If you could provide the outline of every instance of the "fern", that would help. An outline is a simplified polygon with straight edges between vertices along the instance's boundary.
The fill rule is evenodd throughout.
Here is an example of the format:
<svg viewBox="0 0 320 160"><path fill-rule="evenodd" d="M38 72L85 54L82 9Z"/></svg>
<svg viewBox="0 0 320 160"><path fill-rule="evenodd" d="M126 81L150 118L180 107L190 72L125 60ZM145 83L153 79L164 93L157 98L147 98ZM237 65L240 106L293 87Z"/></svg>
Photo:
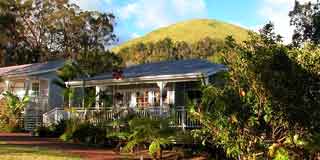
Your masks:
<svg viewBox="0 0 320 160"><path fill-rule="evenodd" d="M126 138L127 142L128 141L123 151L128 152L128 151L132 151L136 146L143 144L143 145L150 144L149 147L149 155L153 155L167 145L173 142L172 139L174 139L175 130L174 129L169 127L169 120L159 119L141 118L133 119L129 122L129 126L130 130L129 133L121 132L117 134L112 134L115 135L121 139Z"/></svg>
<svg viewBox="0 0 320 160"><path fill-rule="evenodd" d="M149 152L152 156L153 155L158 151L161 150L161 147L165 147L166 145L170 144L170 143L169 139L161 138L157 138L153 140L149 146Z"/></svg>

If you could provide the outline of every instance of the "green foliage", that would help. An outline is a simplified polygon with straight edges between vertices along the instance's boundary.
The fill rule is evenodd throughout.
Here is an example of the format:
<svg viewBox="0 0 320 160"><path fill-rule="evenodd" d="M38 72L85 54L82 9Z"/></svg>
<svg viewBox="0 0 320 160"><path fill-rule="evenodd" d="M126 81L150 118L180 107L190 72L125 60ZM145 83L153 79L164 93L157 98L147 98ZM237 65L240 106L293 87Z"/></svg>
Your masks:
<svg viewBox="0 0 320 160"><path fill-rule="evenodd" d="M314 158L316 158L320 152L320 133L318 132L311 135L311 136L306 139L306 143L305 147L306 149L310 154L311 159Z"/></svg>
<svg viewBox="0 0 320 160"><path fill-rule="evenodd" d="M200 58L207 59L205 58L219 59L214 55L223 49L224 42L208 37L206 37L192 44L184 41L174 41L170 38L162 39L156 42L152 42L138 43L126 48L121 49L118 53L119 56L127 60L125 63L131 65L129 64L135 63L135 64L152 62L157 61L170 60L187 59L196 58Z"/></svg>
<svg viewBox="0 0 320 160"><path fill-rule="evenodd" d="M80 119L75 116L72 117L72 118L66 121L66 127L63 134L61 134L60 139L64 141L70 141L74 142L79 143L94 145L99 144L97 145L104 144L106 141L106 134L107 129L102 125L95 125L89 122Z"/></svg>
<svg viewBox="0 0 320 160"><path fill-rule="evenodd" d="M82 123L78 125L77 130L76 128L72 134L72 140L75 142L79 142L87 144L100 144L105 142L106 129L102 127L96 126L92 124L88 123Z"/></svg>
<svg viewBox="0 0 320 160"><path fill-rule="evenodd" d="M124 146L124 151L128 152L132 151L135 147L143 145L149 145L149 154L155 157L160 156L161 158L161 152L164 147L169 144L171 144L175 134L175 129L169 126L169 124L168 120L161 119L139 118L135 118L129 121L129 131L125 132L121 132L118 134L119 138L126 138L127 142L125 148Z"/></svg>
<svg viewBox="0 0 320 160"><path fill-rule="evenodd" d="M95 11L82 11L77 5L69 3L67 0L44 0L40 1L32 0L23 1L19 0L0 0L0 27L1 31L0 52L4 60L2 65L8 65L41 62L53 59L64 59L68 58L85 62L84 66L90 72L100 71L109 67L111 63L102 63L106 61L112 61L114 55L105 48L111 44L116 40L114 33L114 15L107 13L102 13Z"/></svg>
<svg viewBox="0 0 320 160"><path fill-rule="evenodd" d="M307 140L310 139L310 135L316 135L319 131L320 126L319 122L320 110L320 97L318 85L319 80L319 58L318 49L307 47L299 49L292 49L286 46L279 44L279 38L273 31L273 25L269 24L262 29L261 36L252 34L250 39L242 44L235 43L237 42L229 37L226 41L227 46L224 50L222 56L229 70L227 76L221 77L227 82L224 84L215 84L203 87L202 93L201 105L190 105L190 112L193 117L201 122L204 127L201 129L192 131L195 138L201 140L204 145L213 145L223 149L226 155L233 158L250 159L255 159L261 157L268 157L278 159L290 159L292 158L301 159L315 152L306 152L307 148Z"/></svg>
<svg viewBox="0 0 320 160"><path fill-rule="evenodd" d="M53 136L51 135L53 131L53 129L51 127L41 126L39 128L38 126L35 130L34 128L33 134L36 136L41 137L49 137Z"/></svg>
<svg viewBox="0 0 320 160"><path fill-rule="evenodd" d="M23 111L25 107L29 102L30 98L27 96L25 96L21 99L16 95L8 91L6 91L3 95L5 98L7 107L7 111L10 113L8 114L16 117L20 116L22 111Z"/></svg>
<svg viewBox="0 0 320 160"><path fill-rule="evenodd" d="M72 100L76 102L81 102L80 103L76 105L80 105L86 109L87 109L94 106L96 102L96 98L97 96L94 88L86 88L86 79L94 74L96 74L99 72L88 72L87 68L91 68L94 67L84 66L89 64L82 61L78 61L68 60L61 69L58 70L58 75L61 80L57 80L52 83L54 83L64 88L63 96L65 97L65 105L68 107L70 99L72 102ZM76 92L75 88L70 88L67 84L67 87L64 82L65 82L69 81L74 79L78 79L83 81L82 86L84 88L78 88L76 89L81 89L81 94L80 96L76 94ZM104 102L104 104L110 104L111 99L107 97L100 95L101 96L100 100ZM110 63L114 62L113 59L109 59L109 62L107 61L103 62L110 65L108 69L108 70L113 68L115 64L110 64ZM97 58L100 59L104 57L102 57ZM86 118L86 115L84 115L84 118ZM92 63L98 63L96 62L98 61L94 62ZM69 106L70 107L75 107L73 106Z"/></svg>
<svg viewBox="0 0 320 160"><path fill-rule="evenodd" d="M278 149L274 158L274 160L289 160L289 156L287 151L283 148L279 148L281 149Z"/></svg>
<svg viewBox="0 0 320 160"><path fill-rule="evenodd" d="M53 124L49 126L41 126L36 128L33 132L33 133L35 136L44 137L59 137L65 132L66 128L67 121L65 120L59 120L57 124Z"/></svg>
<svg viewBox="0 0 320 160"><path fill-rule="evenodd" d="M66 121L66 127L65 131L60 137L61 140L66 141L70 141L72 140L72 136L75 131L81 123L82 121L80 118L75 115L74 114L71 108L70 110L71 118Z"/></svg>
<svg viewBox="0 0 320 160"><path fill-rule="evenodd" d="M29 96L26 95L22 98L20 98L16 95L10 92L11 91L7 91L3 93L4 99L5 97L6 107L5 112L1 117L2 128L3 128L8 131L20 131L22 126L20 126L21 123L22 113L24 110L24 109L29 102L30 100Z"/></svg>
<svg viewBox="0 0 320 160"><path fill-rule="evenodd" d="M295 5L292 11L289 12L290 20L290 24L294 26L295 28L294 33L292 37L293 43L294 46L298 46L302 45L306 42L310 42L315 44L319 44L320 42L320 7L320 3L319 1L313 2L310 1L306 3L302 3L298 1L295 1Z"/></svg>

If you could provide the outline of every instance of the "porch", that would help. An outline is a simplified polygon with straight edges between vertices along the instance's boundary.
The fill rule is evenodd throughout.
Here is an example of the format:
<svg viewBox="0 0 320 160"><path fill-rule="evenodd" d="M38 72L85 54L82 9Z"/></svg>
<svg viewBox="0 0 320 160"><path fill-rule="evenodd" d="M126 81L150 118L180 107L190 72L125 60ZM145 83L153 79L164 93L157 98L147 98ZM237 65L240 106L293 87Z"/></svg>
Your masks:
<svg viewBox="0 0 320 160"><path fill-rule="evenodd" d="M86 114L90 120L94 122L105 121L110 121L122 118L129 114L133 114L139 117L164 118L172 119L172 127L191 128L199 127L199 123L191 119L187 111L186 106L191 103L197 104L200 100L201 96L200 87L203 83L207 84L214 79L216 73L227 70L225 66L211 63L206 60L193 60L167 61L138 65L126 68L122 70L116 70L92 77L66 82L67 87L71 89L75 96L65 98L68 104L67 110L56 108L48 113L44 114L44 123L56 122L60 119L70 118L71 114L77 114L79 115ZM89 97L93 97L94 103L89 102L93 99ZM73 112L67 111L72 108Z"/></svg>
<svg viewBox="0 0 320 160"><path fill-rule="evenodd" d="M162 118L170 118L170 122L172 127L181 128L182 130L196 128L201 128L199 121L193 120L188 113L186 107L182 106L178 106L172 109L164 109L160 112L160 107L150 107L143 109L122 107L124 108L98 108L100 109L94 108L89 109L79 108L72 108L70 109L56 108L47 113L43 114L43 120L44 124L50 124L54 122L56 123L60 121L60 120L69 119L73 116L82 117L86 117L91 123L96 124L101 124L103 123L108 124L112 124L107 122L109 122L122 119L129 115L132 115L136 117L143 118L149 118L153 119Z"/></svg>
<svg viewBox="0 0 320 160"><path fill-rule="evenodd" d="M184 129L191 128L198 128L200 123L192 119L188 113L186 106L189 101L198 101L200 97L199 89L200 81L190 81L186 82L182 81L172 82L154 81L156 82L140 83L110 84L95 85L97 86L88 85L80 87L71 88L75 94L73 99L69 98L68 103L65 108L61 108L57 107L43 115L43 123L48 125L49 124L56 123L63 119L69 119L73 116L84 117L95 124L102 122L110 122L124 118L129 115L134 115L135 117L146 118L168 118L171 120L172 126ZM90 103L90 99L94 99L94 103Z"/></svg>

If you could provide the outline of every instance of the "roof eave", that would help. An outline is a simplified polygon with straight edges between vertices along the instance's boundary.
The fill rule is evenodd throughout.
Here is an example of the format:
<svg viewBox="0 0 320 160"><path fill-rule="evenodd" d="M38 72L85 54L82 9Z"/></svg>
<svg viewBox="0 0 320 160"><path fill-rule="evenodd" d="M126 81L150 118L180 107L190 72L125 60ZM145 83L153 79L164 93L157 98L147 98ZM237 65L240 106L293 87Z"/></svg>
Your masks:
<svg viewBox="0 0 320 160"><path fill-rule="evenodd" d="M127 78L119 80L113 79L91 80L85 81L85 84L82 80L66 82L66 85L68 85L71 87L78 87L83 86L84 83L86 87L87 86L104 85L124 85L131 84L150 83L154 83L158 81L174 82L193 81L198 81L199 79L207 76L207 74L199 73L190 73L186 74L181 74L169 75L149 76L136 77L132 78Z"/></svg>
<svg viewBox="0 0 320 160"><path fill-rule="evenodd" d="M27 73L19 74L4 75L3 77L10 78L22 77L31 76L42 74L48 73L51 72L55 72L60 68L62 67L56 67L58 68L47 70L39 71Z"/></svg>

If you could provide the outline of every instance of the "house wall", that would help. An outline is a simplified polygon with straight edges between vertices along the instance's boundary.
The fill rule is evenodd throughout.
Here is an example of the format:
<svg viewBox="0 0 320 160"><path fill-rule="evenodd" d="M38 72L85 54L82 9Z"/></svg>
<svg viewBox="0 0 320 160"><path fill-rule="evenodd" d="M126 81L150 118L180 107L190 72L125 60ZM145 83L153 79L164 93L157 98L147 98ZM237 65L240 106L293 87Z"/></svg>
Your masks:
<svg viewBox="0 0 320 160"><path fill-rule="evenodd" d="M147 84L136 84L126 85L110 86L106 87L100 86L102 92L111 96L113 106L120 107L128 106L131 107L146 107L150 106L151 107L160 105L159 96L160 91L159 86L155 83L151 83ZM188 93L199 90L198 83L200 82L169 82L171 83L166 83L165 87L163 91L163 106L186 106L188 98ZM140 102L143 101L147 104L144 105Z"/></svg>
<svg viewBox="0 0 320 160"><path fill-rule="evenodd" d="M159 91L159 88L156 83L153 84L140 84L122 85L102 87L101 86L102 90L101 100L103 101L103 97L111 100L111 104L116 107L136 107L140 104L140 107L144 107L158 105L160 104L152 104L153 99L151 97L155 98L155 93Z"/></svg>
<svg viewBox="0 0 320 160"><path fill-rule="evenodd" d="M57 76L56 72L49 72L49 73L37 75L38 76L32 76L39 79L44 79L48 80L48 100L48 109L46 110L50 110L57 107L63 107L63 102L64 98L63 93L63 88L59 85L58 85L56 81L61 81L59 77ZM42 84L45 83L44 81ZM40 85L41 87L41 82Z"/></svg>
<svg viewBox="0 0 320 160"><path fill-rule="evenodd" d="M7 90L8 89L13 92L17 94L22 97L25 93L24 90L25 92L25 86L24 79L16 79L12 81L11 80L9 85L8 87L6 83L4 82L6 81L0 82L0 91L1 93Z"/></svg>

